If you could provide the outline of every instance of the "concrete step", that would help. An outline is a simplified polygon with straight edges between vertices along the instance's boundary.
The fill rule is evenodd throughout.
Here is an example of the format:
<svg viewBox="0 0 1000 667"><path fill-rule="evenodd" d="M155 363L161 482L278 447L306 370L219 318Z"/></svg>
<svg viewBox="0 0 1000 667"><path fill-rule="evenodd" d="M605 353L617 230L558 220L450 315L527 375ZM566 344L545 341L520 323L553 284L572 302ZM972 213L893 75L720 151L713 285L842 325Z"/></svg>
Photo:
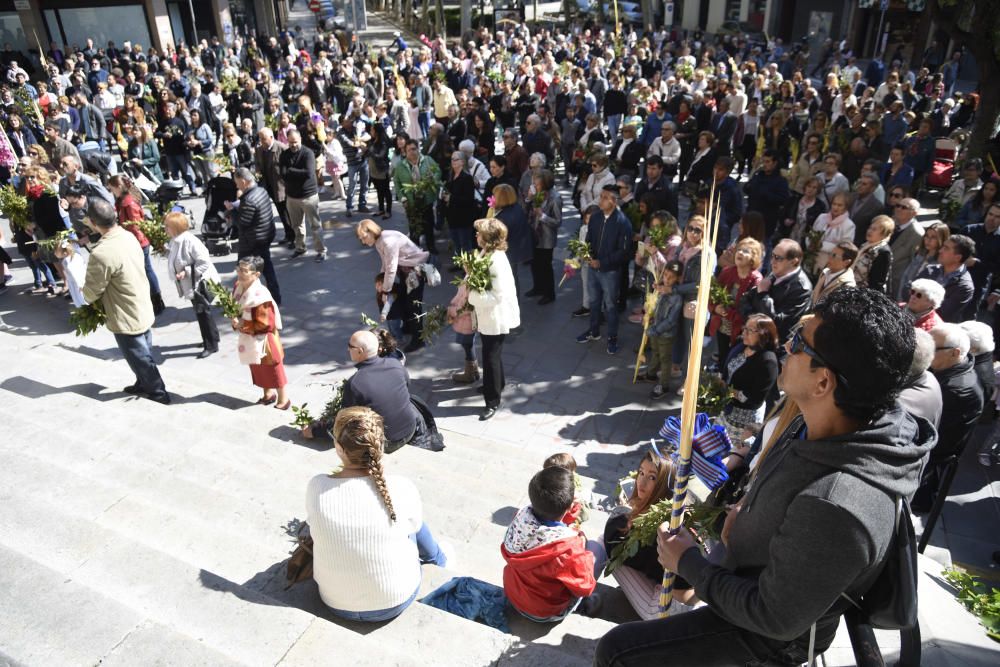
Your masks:
<svg viewBox="0 0 1000 667"><path fill-rule="evenodd" d="M99 591L110 585L114 603L140 611L134 625L165 629L182 640L194 635L192 621L180 610L191 604L201 605L205 587L235 594L230 600L249 600L248 606L280 607L282 603L262 593L283 585L282 563L291 547L280 526L290 518L300 518L307 478L331 464L330 453L292 446L271 438L251 437L252 423L214 403L162 406L137 399L110 397L98 389L42 393L45 388L65 388L80 379L105 376L108 362L61 348L53 351L25 350L10 370L15 374L0 384L0 395L13 414L12 426L36 436L32 447L9 440L0 444L0 487L15 490L1 512L4 535L16 536L18 552L75 575ZM400 636L427 637L414 657L378 652L378 664L425 664L442 649L442 638L454 633L470 639L459 652L448 646L449 659L434 664L490 664L509 652L511 637L422 605L415 605L391 625L384 644L398 646ZM440 509L430 503L426 512L431 525L453 528L435 531L445 539L454 534L460 562L486 566L498 583L503 566L498 547L506 526L469 518L466 507L452 504ZM308 618L286 634L303 642L284 646L285 664L309 663L325 647L350 645L342 635ZM252 663L250 655L264 655L272 665L280 658L274 640L255 653L235 651L228 636L212 639L208 646L226 659ZM46 425L34 418L44 394L47 413L72 414L74 434L46 439ZM129 555L149 569L153 582L143 581L134 562L124 569L132 584L111 581L113 572ZM237 617L256 624L253 612L216 610L219 617ZM455 498L473 494L475 487L461 487L462 476L452 477ZM78 374L59 372L59 365L72 363L83 355ZM33 531L17 522L28 516L45 531ZM182 418L170 420L164 410L183 412ZM210 626L209 617L203 613L194 616ZM159 425L154 436L148 435L151 424ZM430 477L420 480L425 488L432 484ZM406 461L397 462L405 475ZM238 437L221 437L228 430ZM144 635L135 634L137 647ZM414 449L416 455L434 456Z"/></svg>
<svg viewBox="0 0 1000 667"><path fill-rule="evenodd" d="M5 592L0 598L0 616L5 620L0 626L0 664L92 664L113 665L162 664L166 655L175 664L200 665L232 665L240 663L208 646L203 640L182 634L147 618L141 612L122 604L27 555L0 544L0 587Z"/></svg>
<svg viewBox="0 0 1000 667"><path fill-rule="evenodd" d="M0 524L3 528L2 546L19 557L31 559L60 576L106 594L112 604L140 614L133 618L122 612L136 626L149 617L179 637L195 638L224 656L246 664L276 664L284 657L288 664L315 663L321 647L336 647L335 655L345 656L356 650L368 656L366 661L351 664L424 664L444 650L447 634L460 634L469 640L459 649L449 649L448 659L435 664L490 664L506 649L512 640L499 632L421 604L414 604L396 620L383 626L331 623L328 609L319 625L311 613L294 608L210 570L184 562L137 540L135 527L121 524L106 527L81 521L61 508L49 504L44 497L20 492L0 506ZM400 644L389 640L392 636L420 638L408 644L408 655L394 653L392 647ZM5 640L3 645L17 649L18 642ZM303 647L296 646L301 636L307 641ZM20 651L12 650L13 657L22 658ZM371 641L383 635L385 642ZM211 622L226 617L226 623ZM250 636L241 642L240 633Z"/></svg>

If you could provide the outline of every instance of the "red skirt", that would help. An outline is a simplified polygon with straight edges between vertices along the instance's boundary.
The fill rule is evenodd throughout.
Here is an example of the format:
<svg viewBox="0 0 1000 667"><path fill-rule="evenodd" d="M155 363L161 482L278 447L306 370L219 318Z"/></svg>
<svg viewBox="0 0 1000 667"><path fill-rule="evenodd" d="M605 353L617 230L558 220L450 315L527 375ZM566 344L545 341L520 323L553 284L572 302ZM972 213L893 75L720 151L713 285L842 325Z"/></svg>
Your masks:
<svg viewBox="0 0 1000 667"><path fill-rule="evenodd" d="M277 389L283 387L287 384L287 380L283 363L283 347L277 334L267 334L267 340L265 348L265 355L260 364L250 364L251 379L254 385L264 389Z"/></svg>

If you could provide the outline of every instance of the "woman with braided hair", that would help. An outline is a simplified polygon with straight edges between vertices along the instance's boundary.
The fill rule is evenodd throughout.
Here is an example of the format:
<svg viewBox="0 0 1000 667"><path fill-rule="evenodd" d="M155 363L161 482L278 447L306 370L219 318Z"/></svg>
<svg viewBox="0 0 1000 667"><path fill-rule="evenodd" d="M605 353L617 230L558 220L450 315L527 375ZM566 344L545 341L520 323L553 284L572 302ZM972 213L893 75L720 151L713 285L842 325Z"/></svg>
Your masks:
<svg viewBox="0 0 1000 667"><path fill-rule="evenodd" d="M333 428L335 449L342 462L342 468L333 474L316 476L309 483L306 500L310 530L314 543L314 576L322 599L337 616L350 620L376 622L395 618L415 599L420 585L422 563L432 563L442 567L451 559L445 554L451 549L436 541L422 518L420 496L411 481L395 475L385 475L382 464L384 437L382 417L368 407L349 407L339 410Z"/></svg>

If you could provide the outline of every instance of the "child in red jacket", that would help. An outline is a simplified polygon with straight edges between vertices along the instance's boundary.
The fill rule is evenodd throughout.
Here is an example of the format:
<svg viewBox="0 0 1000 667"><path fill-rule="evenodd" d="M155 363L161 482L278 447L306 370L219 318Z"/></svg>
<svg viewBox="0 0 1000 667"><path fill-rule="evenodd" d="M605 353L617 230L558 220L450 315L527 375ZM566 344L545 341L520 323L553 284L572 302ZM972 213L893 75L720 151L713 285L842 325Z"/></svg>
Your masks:
<svg viewBox="0 0 1000 667"><path fill-rule="evenodd" d="M508 529L500 550L507 563L503 573L504 591L515 609L529 619L540 622L553 622L561 620L576 609L584 598L588 599L583 611L591 616L597 609L597 595L592 595L596 586L596 576L607 557L601 543L587 540L583 532L560 521L574 502L574 485L572 473L563 467L554 466L538 471L529 484L530 505L519 510Z"/></svg>

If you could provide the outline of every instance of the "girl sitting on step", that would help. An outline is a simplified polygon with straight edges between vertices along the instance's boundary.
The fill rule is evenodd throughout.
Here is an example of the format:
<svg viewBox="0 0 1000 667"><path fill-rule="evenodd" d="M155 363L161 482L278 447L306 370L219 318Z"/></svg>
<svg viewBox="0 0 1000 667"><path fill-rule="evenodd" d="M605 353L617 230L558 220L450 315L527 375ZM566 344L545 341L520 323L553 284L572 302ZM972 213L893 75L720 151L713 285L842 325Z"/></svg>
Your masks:
<svg viewBox="0 0 1000 667"><path fill-rule="evenodd" d="M350 407L339 410L333 428L335 449L343 465L339 472L315 476L308 485L306 502L314 555L313 568L321 598L337 616L350 620L376 622L395 618L416 599L421 579L421 563L432 563L442 567L451 560L449 546L437 542L422 519L420 496L411 481L395 475L385 475L382 464L384 435L382 418L368 407Z"/></svg>
<svg viewBox="0 0 1000 667"><path fill-rule="evenodd" d="M617 545L625 541L631 529L632 521L658 502L671 496L674 485L674 467L671 461L664 457L654 445L650 446L640 464L635 477L635 483L628 495L627 503L613 510L605 526L604 541L609 557ZM663 567L658 563L656 543L646 546L640 546L637 553L613 571L612 575L636 612L642 620L658 619ZM690 610L697 601L693 587L680 577L674 577L674 597L670 610L671 615Z"/></svg>

